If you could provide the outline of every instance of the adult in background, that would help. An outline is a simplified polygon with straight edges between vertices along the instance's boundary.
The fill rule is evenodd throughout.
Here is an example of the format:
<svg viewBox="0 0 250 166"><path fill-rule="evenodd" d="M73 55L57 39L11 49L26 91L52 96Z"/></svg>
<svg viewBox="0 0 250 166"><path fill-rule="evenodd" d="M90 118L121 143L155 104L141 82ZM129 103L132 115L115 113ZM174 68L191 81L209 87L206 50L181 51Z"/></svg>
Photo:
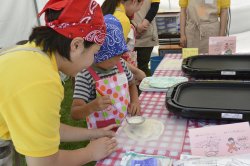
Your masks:
<svg viewBox="0 0 250 166"><path fill-rule="evenodd" d="M137 51L137 56L138 68L145 72L147 76L151 76L148 66L153 48L153 47L158 45L158 36L156 24L154 19L157 13L159 8L160 0L144 0L143 4L141 8L138 12L136 12L133 20L132 21L133 24L136 28L136 36L137 34L135 45L135 51Z"/></svg>
<svg viewBox="0 0 250 166"><path fill-rule="evenodd" d="M181 8L180 25L180 35L181 33L180 43L182 47L193 48L198 48L200 53L208 53L208 47L209 37L216 36L225 36L226 34L228 19L228 10L230 6L230 0L179 0L179 4Z"/></svg>

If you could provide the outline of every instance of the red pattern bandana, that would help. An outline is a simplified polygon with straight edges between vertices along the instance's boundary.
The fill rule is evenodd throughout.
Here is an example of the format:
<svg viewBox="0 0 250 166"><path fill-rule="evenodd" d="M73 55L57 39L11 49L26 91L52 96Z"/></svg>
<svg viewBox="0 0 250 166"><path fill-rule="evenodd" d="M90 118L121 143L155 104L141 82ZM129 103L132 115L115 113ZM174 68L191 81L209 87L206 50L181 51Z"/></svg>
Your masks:
<svg viewBox="0 0 250 166"><path fill-rule="evenodd" d="M45 14L45 18L46 26L47 26L53 29L64 36L72 39L76 37L83 37L87 41L96 43L100 45L104 42L106 31L106 27L104 21L102 12L100 7L98 3L94 0L49 0L43 9L37 16L40 16L49 9L56 10L63 10L57 20L52 20L54 21L49 22Z"/></svg>

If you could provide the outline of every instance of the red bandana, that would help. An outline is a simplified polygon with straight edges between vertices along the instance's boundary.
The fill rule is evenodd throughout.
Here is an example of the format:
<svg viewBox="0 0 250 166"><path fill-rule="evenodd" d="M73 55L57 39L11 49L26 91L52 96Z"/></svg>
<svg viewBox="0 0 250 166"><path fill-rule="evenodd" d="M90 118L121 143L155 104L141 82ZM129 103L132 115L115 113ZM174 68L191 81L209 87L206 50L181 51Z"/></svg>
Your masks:
<svg viewBox="0 0 250 166"><path fill-rule="evenodd" d="M64 36L72 39L76 37L83 37L87 41L96 43L100 45L104 42L106 31L106 27L104 21L102 12L100 7L98 3L94 0L49 0L43 9L37 16L41 16L47 9L58 10L63 10L58 19L50 22L47 19L45 15L46 26L47 26L53 29Z"/></svg>

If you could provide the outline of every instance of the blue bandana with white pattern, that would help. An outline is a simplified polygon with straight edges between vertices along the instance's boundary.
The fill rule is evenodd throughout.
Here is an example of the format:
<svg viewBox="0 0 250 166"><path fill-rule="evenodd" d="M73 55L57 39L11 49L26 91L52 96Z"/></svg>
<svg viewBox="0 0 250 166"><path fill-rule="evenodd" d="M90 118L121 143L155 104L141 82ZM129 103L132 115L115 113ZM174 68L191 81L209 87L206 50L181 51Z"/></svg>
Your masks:
<svg viewBox="0 0 250 166"><path fill-rule="evenodd" d="M94 57L95 63L99 63L111 58L115 56L121 55L124 53L128 51L126 43L124 38L122 25L121 24L113 15L109 14L103 17L106 24L107 32L104 43L103 44L98 52Z"/></svg>

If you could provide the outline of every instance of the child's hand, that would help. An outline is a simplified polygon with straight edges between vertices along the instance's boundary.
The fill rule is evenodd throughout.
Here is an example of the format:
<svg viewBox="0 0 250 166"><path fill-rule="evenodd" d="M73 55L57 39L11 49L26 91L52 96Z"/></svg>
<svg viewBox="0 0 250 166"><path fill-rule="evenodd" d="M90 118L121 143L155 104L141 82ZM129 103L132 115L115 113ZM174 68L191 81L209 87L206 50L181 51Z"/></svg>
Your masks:
<svg viewBox="0 0 250 166"><path fill-rule="evenodd" d="M112 105L112 103L110 97L107 95L98 97L94 100L94 104L96 108L96 109L94 110L99 111L106 109L108 106Z"/></svg>
<svg viewBox="0 0 250 166"><path fill-rule="evenodd" d="M103 137L92 141L87 145L86 150L90 153L92 157L91 157L93 161L101 160L102 159L106 157L112 153L117 150L117 143L115 139L113 138Z"/></svg>
<svg viewBox="0 0 250 166"><path fill-rule="evenodd" d="M142 114L141 113L140 103L138 102L131 102L128 107L128 113L132 115L133 116Z"/></svg>

